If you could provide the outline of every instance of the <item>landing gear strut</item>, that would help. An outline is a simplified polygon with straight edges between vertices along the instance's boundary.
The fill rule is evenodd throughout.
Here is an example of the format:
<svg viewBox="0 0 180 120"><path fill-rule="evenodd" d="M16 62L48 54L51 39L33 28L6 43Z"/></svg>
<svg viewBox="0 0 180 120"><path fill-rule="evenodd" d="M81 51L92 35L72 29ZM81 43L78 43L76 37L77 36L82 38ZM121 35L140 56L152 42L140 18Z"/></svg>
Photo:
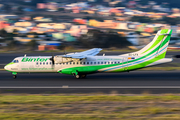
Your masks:
<svg viewBox="0 0 180 120"><path fill-rule="evenodd" d="M78 75L74 75L76 79L85 78L86 78L86 75L82 75L76 74Z"/></svg>
<svg viewBox="0 0 180 120"><path fill-rule="evenodd" d="M84 78L86 78L86 74L81 74L77 72L79 71L76 70L72 72L73 76L77 79Z"/></svg>
<svg viewBox="0 0 180 120"><path fill-rule="evenodd" d="M13 74L13 79L16 79L18 77L16 75L18 74L15 72L11 73Z"/></svg>

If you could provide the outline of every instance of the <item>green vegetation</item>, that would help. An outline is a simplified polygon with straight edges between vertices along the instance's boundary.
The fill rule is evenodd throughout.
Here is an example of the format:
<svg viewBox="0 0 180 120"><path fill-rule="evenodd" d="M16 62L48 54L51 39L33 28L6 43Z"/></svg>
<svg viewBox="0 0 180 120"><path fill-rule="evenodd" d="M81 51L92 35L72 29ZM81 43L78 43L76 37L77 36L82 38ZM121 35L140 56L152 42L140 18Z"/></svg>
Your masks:
<svg viewBox="0 0 180 120"><path fill-rule="evenodd" d="M103 32L99 30L93 29L91 31L90 29L86 35L80 35L82 36L78 39L79 45L80 45L86 48L100 47L105 48L115 47L120 48L128 48L126 47L132 44L124 37L120 35L116 32L111 30L108 32Z"/></svg>
<svg viewBox="0 0 180 120"><path fill-rule="evenodd" d="M27 42L27 46L31 47L30 48L30 50L35 50L38 45L39 44L35 41L37 40L31 40L28 44Z"/></svg>
<svg viewBox="0 0 180 120"><path fill-rule="evenodd" d="M115 120L124 119L156 119L160 120L169 119L180 119L180 110L179 106L180 100L180 95L169 95L171 94L157 96L155 95L140 95L136 96L130 95L119 95L114 96L114 94L106 95L88 95L84 96L78 95L71 95L67 96L58 94L46 95L47 96L41 95L7 95L1 94L0 99L0 119L3 120L11 119L16 120L25 120L23 119L32 120L42 120L46 119L51 120L82 120L107 120L111 119Z"/></svg>
<svg viewBox="0 0 180 120"><path fill-rule="evenodd" d="M149 23L159 23L166 24L175 25L180 24L179 20L180 22L180 18L175 18L163 17L163 18L159 20L155 20L152 18L145 16L134 16L129 20L133 22Z"/></svg>
<svg viewBox="0 0 180 120"><path fill-rule="evenodd" d="M153 23L155 21L153 19L146 16L133 16L130 20L130 21L135 22L148 23Z"/></svg>
<svg viewBox="0 0 180 120"><path fill-rule="evenodd" d="M168 3L168 5L166 6L171 7L177 7L177 9L180 5L179 1L178 3L177 0L155 0L154 1L158 3L156 4ZM140 0L139 3L145 5L147 5L149 1L150 0ZM153 1L154 0L152 0L152 1Z"/></svg>

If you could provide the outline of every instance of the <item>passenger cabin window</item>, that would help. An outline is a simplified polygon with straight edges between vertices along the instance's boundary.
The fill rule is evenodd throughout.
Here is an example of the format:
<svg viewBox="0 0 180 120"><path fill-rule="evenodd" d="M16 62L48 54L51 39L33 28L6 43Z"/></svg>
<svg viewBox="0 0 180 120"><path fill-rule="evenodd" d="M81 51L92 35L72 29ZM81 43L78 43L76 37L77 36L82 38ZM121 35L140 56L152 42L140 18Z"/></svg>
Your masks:
<svg viewBox="0 0 180 120"><path fill-rule="evenodd" d="M93 63L96 64L96 62Z"/></svg>
<svg viewBox="0 0 180 120"><path fill-rule="evenodd" d="M100 64L100 62L97 63Z"/></svg>
<svg viewBox="0 0 180 120"><path fill-rule="evenodd" d="M45 62L43 62L43 65L45 65Z"/></svg>
<svg viewBox="0 0 180 120"><path fill-rule="evenodd" d="M46 65L48 65L48 62L46 62Z"/></svg>
<svg viewBox="0 0 180 120"><path fill-rule="evenodd" d="M89 64L89 62L86 63Z"/></svg>
<svg viewBox="0 0 180 120"><path fill-rule="evenodd" d="M103 62L100 63L103 64Z"/></svg>

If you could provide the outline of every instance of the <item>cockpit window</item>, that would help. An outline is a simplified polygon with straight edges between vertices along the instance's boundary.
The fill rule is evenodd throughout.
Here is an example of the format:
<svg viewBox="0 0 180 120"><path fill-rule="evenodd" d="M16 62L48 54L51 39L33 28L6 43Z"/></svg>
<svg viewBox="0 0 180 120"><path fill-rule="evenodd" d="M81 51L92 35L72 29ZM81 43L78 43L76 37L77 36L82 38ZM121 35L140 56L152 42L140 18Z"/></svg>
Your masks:
<svg viewBox="0 0 180 120"><path fill-rule="evenodd" d="M19 63L19 61L18 60L14 60L11 62L15 63Z"/></svg>

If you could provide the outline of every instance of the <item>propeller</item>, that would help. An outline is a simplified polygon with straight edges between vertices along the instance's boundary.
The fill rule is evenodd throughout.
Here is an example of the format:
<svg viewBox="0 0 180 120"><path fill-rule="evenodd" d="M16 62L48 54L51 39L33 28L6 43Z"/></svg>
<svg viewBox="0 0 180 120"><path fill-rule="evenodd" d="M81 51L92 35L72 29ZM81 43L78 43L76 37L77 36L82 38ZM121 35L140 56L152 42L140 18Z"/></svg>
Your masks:
<svg viewBox="0 0 180 120"><path fill-rule="evenodd" d="M64 49L64 55L66 55L66 49Z"/></svg>
<svg viewBox="0 0 180 120"><path fill-rule="evenodd" d="M180 58L180 55L174 55L175 58Z"/></svg>
<svg viewBox="0 0 180 120"><path fill-rule="evenodd" d="M52 61L52 65L54 65L55 61L54 60L54 54L52 54L52 57L48 60L50 60Z"/></svg>

